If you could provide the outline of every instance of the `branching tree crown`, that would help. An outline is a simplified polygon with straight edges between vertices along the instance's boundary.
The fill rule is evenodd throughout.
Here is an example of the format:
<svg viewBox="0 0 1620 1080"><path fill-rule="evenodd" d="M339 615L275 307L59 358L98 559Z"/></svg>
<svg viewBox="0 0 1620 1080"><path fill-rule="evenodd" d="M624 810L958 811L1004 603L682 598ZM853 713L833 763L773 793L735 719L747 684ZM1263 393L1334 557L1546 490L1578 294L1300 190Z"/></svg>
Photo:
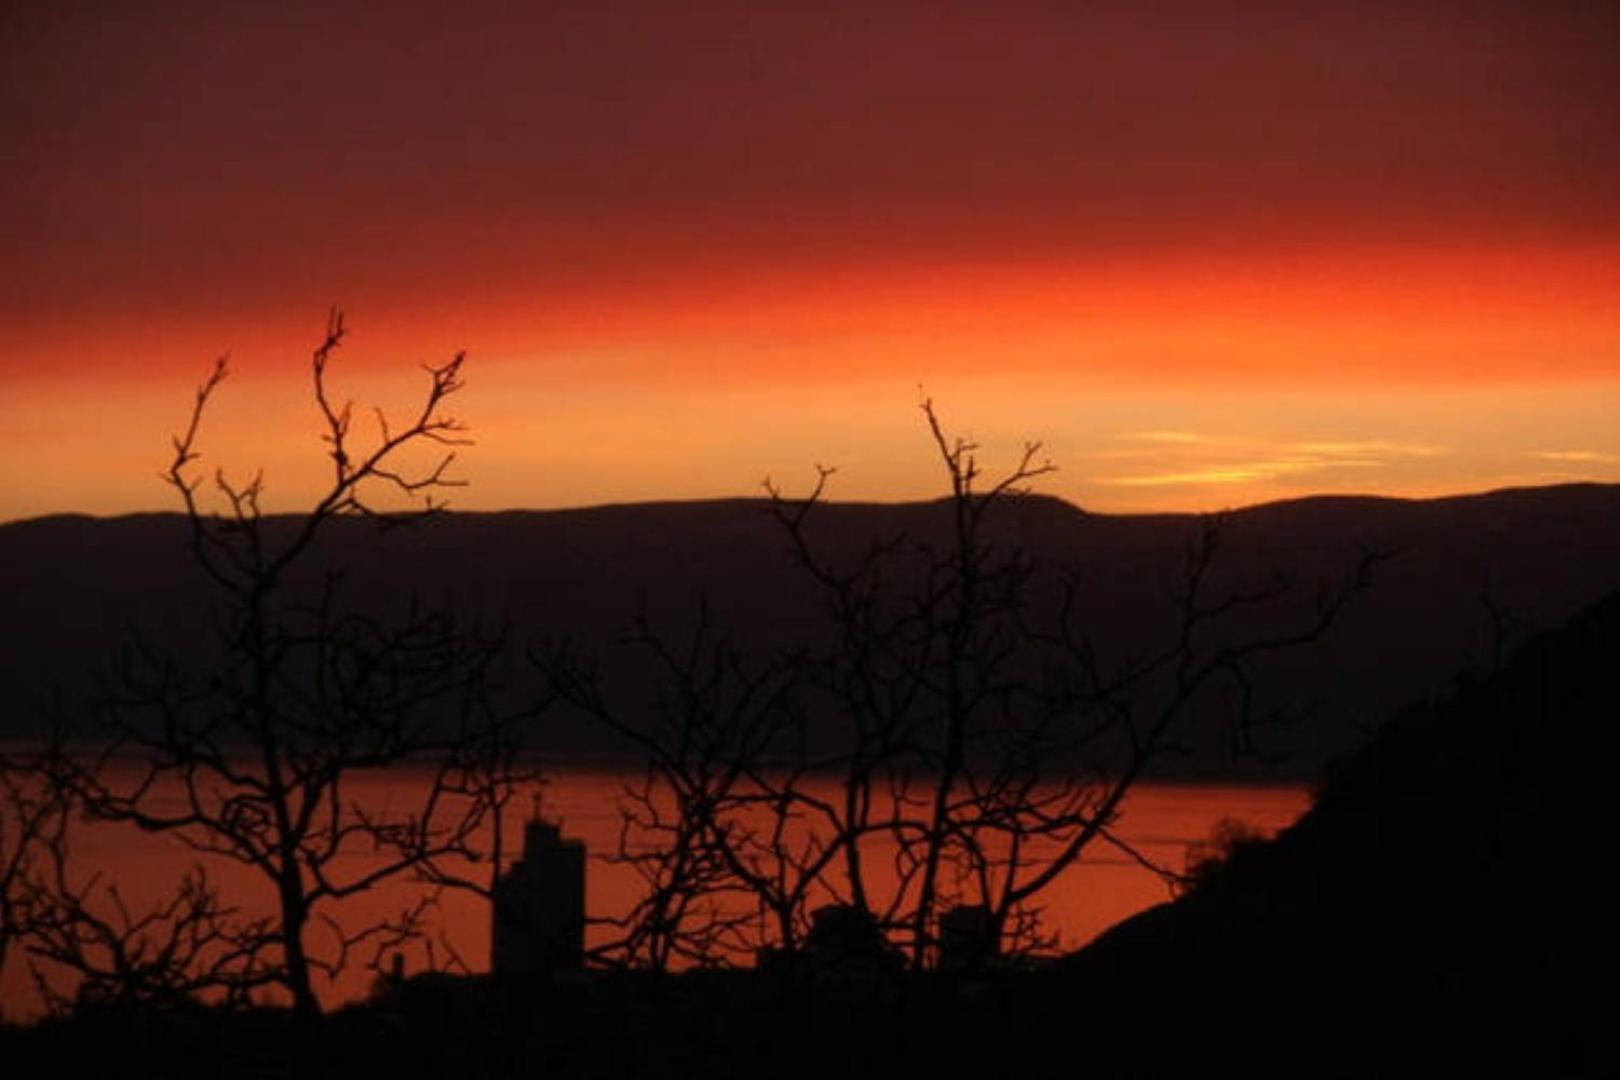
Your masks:
<svg viewBox="0 0 1620 1080"><path fill-rule="evenodd" d="M341 518L359 515L386 527L439 510L441 492L462 482L449 474L466 428L444 408L462 384L463 355L426 369L428 381L418 408L401 421L375 411L376 436L365 443L355 429L353 407L330 392L330 367L347 331L335 310L312 358L312 389L331 466L326 486L308 509L281 523L261 512L262 474L238 483L217 470L211 481L220 509L210 510L198 464L203 420L228 371L222 358L202 383L164 475L186 512L192 558L215 588L215 653L200 663L136 640L122 656L95 717L101 750L94 760L68 756L58 768L66 790L91 816L173 836L205 859L228 859L249 867L266 883L272 918L244 918L219 900L200 871L187 879L172 906L150 917L122 911L95 926L82 902L59 911L41 954L90 978L107 967L107 955L83 948L87 939L124 937L125 953L162 931L204 965L208 979L234 994L264 984L278 985L302 1013L317 1012L316 973L335 974L361 950L374 958L419 932L432 895L426 891L396 918L346 926L332 913L339 903L390 879L415 879L432 886L478 884L465 871L494 833L493 867L500 863L499 813L514 783L515 726L492 702L490 679L498 644L413 598L402 617L355 609L344 601L342 575L326 566L319 541ZM359 771L413 765L426 775L412 810L383 818L351 796ZM423 446L439 451L427 465L413 468L407 460ZM404 502L403 509L382 509L389 491ZM82 896L63 878L55 895Z"/></svg>
<svg viewBox="0 0 1620 1080"><path fill-rule="evenodd" d="M810 530L834 472L820 467L810 494L793 500L767 482L771 511L788 539L794 562L822 598L824 639L772 657L753 656L704 618L681 646L641 621L630 643L653 657L666 685L651 716L612 701L588 657L567 646L539 651L535 660L556 694L617 732L644 754L644 778L627 792L619 860L634 866L648 887L605 957L633 965L730 963L759 950L796 956L814 943L818 908L846 912L824 923L873 925L915 968L1041 946L1040 897L1099 841L1169 876L1115 831L1126 795L1197 720L1194 704L1216 685L1238 689L1229 722L1240 740L1255 720L1247 673L1254 658L1318 639L1365 580L1376 555L1365 553L1346 577L1323 588L1305 616L1272 605L1291 596L1287 582L1221 591L1212 582L1222 523L1210 518L1190 551L1175 599L1176 618L1164 645L1118 666L1106 667L1078 617L1086 599L1076 575L1039 575L1028 555L994 540L996 516L1053 468L1030 442L1007 473L986 481L974 442L948 436L931 402L922 402L923 417L949 487L946 526L933 538L880 540L852 562L829 559ZM1256 617L1270 632L1250 635L1231 628Z"/></svg>

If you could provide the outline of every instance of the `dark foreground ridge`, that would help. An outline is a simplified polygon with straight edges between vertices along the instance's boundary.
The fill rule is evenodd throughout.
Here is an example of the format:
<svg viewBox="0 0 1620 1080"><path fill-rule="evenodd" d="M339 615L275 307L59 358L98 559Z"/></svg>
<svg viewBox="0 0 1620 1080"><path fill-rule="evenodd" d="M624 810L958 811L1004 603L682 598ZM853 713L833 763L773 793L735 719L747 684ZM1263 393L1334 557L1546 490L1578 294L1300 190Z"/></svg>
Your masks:
<svg viewBox="0 0 1620 1080"><path fill-rule="evenodd" d="M1117 1062L1158 1061L1172 1072L1219 1060L1303 1075L1614 1075L1611 979L1616 940L1610 899L1595 883L1613 836L1611 772L1620 707L1620 594L1519 650L1507 667L1440 702L1409 708L1384 728L1366 749L1330 772L1310 812L1273 842L1242 845L1186 897L1129 919L1065 962L1065 980L1076 988L1108 988L1089 1003L1086 1014L1136 1042ZM1176 1038L1151 1040L1151 1029L1161 1025Z"/></svg>
<svg viewBox="0 0 1620 1080"><path fill-rule="evenodd" d="M431 975L381 982L376 997L301 1028L288 1013L122 1012L84 1008L73 1019L0 1032L0 1059L57 1075L589 1077L740 1076L1420 1076L1611 1076L1616 1053L1608 1039L1614 933L1601 878L1613 814L1601 795L1620 706L1620 594L1518 650L1506 665L1443 699L1407 709L1326 779L1310 812L1277 839L1239 844L1181 899L1128 920L1083 950L1048 966L910 976L880 963L815 963L790 969L663 976L580 973L519 982Z"/></svg>

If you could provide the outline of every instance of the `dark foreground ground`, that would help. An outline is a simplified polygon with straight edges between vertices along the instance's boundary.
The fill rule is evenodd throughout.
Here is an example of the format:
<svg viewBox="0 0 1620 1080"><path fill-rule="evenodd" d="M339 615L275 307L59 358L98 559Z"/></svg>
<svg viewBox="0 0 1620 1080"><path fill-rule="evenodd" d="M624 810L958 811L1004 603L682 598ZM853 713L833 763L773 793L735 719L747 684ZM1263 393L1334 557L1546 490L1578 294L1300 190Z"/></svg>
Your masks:
<svg viewBox="0 0 1620 1080"><path fill-rule="evenodd" d="M1145 967L1113 982L1096 972L1056 971L960 982L935 977L880 987L806 989L769 985L747 974L648 981L613 979L523 991L482 985L418 986L399 999L348 1009L303 1029L287 1013L267 1011L234 1015L93 1013L0 1036L0 1066L8 1076L213 1077L830 1077L1146 1077L1179 1076L1314 1077L1442 1076L1605 1077L1614 1075L1610 1003L1559 990L1521 970L1508 979L1482 965L1444 973L1423 962L1385 970L1376 983L1349 973L1361 963L1310 981L1270 983L1275 957L1250 968L1189 974Z"/></svg>
<svg viewBox="0 0 1620 1080"><path fill-rule="evenodd" d="M525 987L431 977L408 981L392 993L302 1028L285 1014L83 1012L73 1019L0 1032L0 1076L836 1077L1474 1076L1593 1077L1620 1075L1614 988L1616 939L1608 884L1616 810L1609 794L1620 705L1620 597L1611 597L1558 632L1530 642L1504 669L1393 719L1367 748L1329 774L1310 813L1274 841L1241 845L1181 900L1143 913L1047 969L971 977L826 974L796 981L747 973L674 977L578 976Z"/></svg>

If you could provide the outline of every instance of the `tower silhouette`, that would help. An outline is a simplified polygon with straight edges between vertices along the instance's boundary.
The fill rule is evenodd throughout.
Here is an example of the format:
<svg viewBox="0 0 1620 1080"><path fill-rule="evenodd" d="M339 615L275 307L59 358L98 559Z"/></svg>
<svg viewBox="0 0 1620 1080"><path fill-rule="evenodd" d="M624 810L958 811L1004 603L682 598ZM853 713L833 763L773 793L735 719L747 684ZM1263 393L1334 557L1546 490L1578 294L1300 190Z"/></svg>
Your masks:
<svg viewBox="0 0 1620 1080"><path fill-rule="evenodd" d="M560 827L536 818L525 826L522 856L494 885L490 971L497 976L535 976L563 970L577 970L583 966L585 906L585 847L582 841L562 838Z"/></svg>

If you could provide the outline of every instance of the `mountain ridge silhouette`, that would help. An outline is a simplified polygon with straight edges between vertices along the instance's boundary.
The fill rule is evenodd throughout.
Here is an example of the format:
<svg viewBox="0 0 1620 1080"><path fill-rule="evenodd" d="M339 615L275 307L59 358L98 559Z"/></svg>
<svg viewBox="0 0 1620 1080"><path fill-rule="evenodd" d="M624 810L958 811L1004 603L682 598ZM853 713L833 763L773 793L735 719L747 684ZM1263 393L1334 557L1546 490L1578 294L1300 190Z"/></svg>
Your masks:
<svg viewBox="0 0 1620 1080"><path fill-rule="evenodd" d="M1441 691L1455 672L1487 665L1500 648L1536 629L1552 627L1620 583L1620 486L1583 483L1421 499L1327 495L1261 504L1225 513L1217 588L1287 578L1294 583L1294 613L1350 567L1363 546L1394 552L1327 639L1259 672L1277 700L1317 710L1319 732L1285 747L1299 776L1359 743L1359 731L1423 694ZM644 609L659 629L678 639L705 599L716 625L760 651L799 641L821 619L821 599L792 561L787 538L763 497L602 505L558 510L455 511L380 533L365 519L339 520L321 542L325 568L345 570L345 598L356 609L386 614L411 600L448 607L489 628L505 628L514 646L564 635L607 649ZM58 687L83 687L87 672L105 669L135 630L200 668L207 664L211 599L202 573L189 561L185 520L180 514L142 513L109 517L57 514L0 525L0 677L11 691L0 700L0 738L27 735ZM1163 638L1173 585L1205 516L1192 514L1101 515L1048 495L1024 495L995 510L987 536L1005 550L1025 551L1049 572L1035 584L1048 595L1060 571L1076 573L1087 626L1116 661ZM835 562L847 565L878 538L920 545L945 536L947 501L826 504L809 515L809 539ZM542 749L601 752L605 747L564 724L543 735ZM1213 746L1200 748L1192 774L1234 775ZM272 514L268 533L290 529L296 517ZM522 658L514 653L507 675L523 680ZM1487 598L1509 625L1493 626Z"/></svg>

